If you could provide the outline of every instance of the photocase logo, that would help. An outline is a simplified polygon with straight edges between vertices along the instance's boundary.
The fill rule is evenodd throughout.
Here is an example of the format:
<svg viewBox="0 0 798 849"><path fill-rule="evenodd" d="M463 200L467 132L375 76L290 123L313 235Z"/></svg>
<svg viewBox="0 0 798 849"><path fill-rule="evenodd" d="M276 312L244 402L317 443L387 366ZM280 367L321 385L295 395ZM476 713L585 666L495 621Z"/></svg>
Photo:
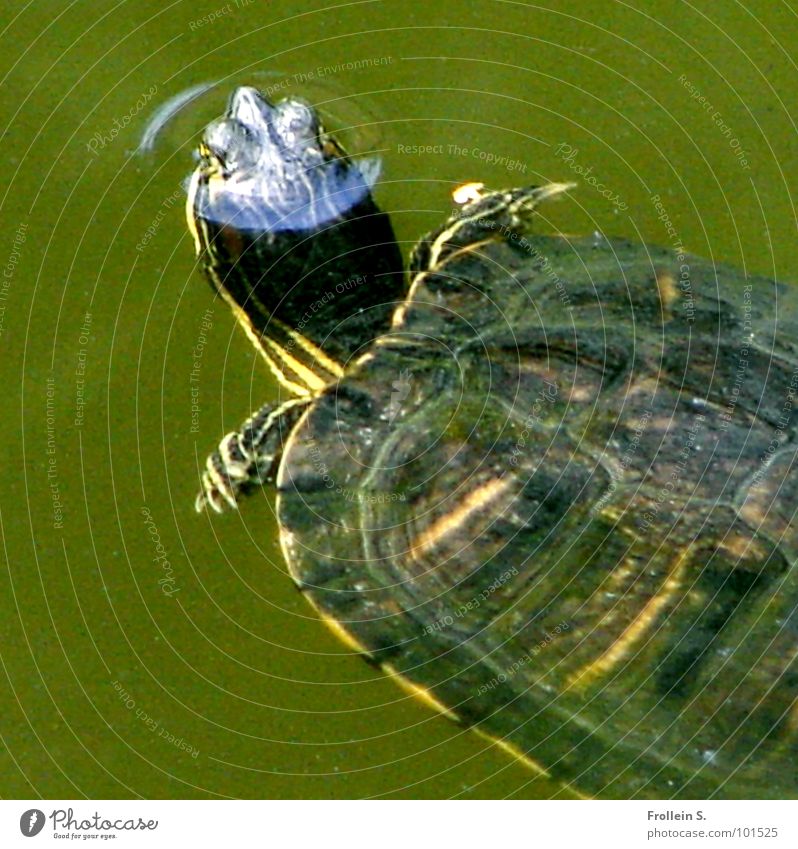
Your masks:
<svg viewBox="0 0 798 849"><path fill-rule="evenodd" d="M31 837L38 835L44 826L45 822L45 815L40 809L29 809L22 814L20 818L20 830L24 836Z"/></svg>
<svg viewBox="0 0 798 849"><path fill-rule="evenodd" d="M392 383L393 390L388 408L388 418L389 422L393 423L401 408L401 403L409 396L411 388L412 373L408 370L402 370L398 379Z"/></svg>

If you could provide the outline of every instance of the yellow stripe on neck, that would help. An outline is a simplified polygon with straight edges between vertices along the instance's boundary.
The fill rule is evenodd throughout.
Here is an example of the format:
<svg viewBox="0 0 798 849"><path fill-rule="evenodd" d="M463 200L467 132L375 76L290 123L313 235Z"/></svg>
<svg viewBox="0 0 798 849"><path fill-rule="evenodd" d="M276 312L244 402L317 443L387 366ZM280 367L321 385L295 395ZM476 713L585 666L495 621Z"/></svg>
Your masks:
<svg viewBox="0 0 798 849"><path fill-rule="evenodd" d="M276 319L271 319L282 325L283 330L289 338L306 351L311 357L331 374L334 378L341 378L344 373L344 369L342 365L330 357L319 347L308 338Z"/></svg>
<svg viewBox="0 0 798 849"><path fill-rule="evenodd" d="M192 236L194 241L196 254L199 258L203 248L203 243L198 232L197 221L197 217L195 209L195 202L201 176L200 169L195 169L191 177L186 198L185 212L188 229Z"/></svg>
<svg viewBox="0 0 798 849"><path fill-rule="evenodd" d="M309 338L273 316L258 298L254 288L248 280L240 280L248 290L247 298L253 310L259 313L259 319L266 328L263 332L256 327L247 312L232 295L224 283L214 260L215 254L210 242L211 236L206 222L198 215L195 207L197 195L200 189L201 174L198 168L191 177L186 202L186 217L198 257L206 250L209 256L204 266L217 291L230 307L237 321L280 383L293 394L301 397L318 393L331 383L343 376L344 368ZM208 188L212 188L214 174L210 175Z"/></svg>
<svg viewBox="0 0 798 849"><path fill-rule="evenodd" d="M267 335L263 335L262 340L274 354L281 365L295 374L309 391L320 392L330 381L322 378L311 368L295 357L284 347Z"/></svg>
<svg viewBox="0 0 798 849"><path fill-rule="evenodd" d="M321 391L329 384L343 375L343 367L328 356L310 340L275 319L271 319L276 329L283 330L298 346L298 352L306 353L310 358L306 363L290 353L288 349L266 333L259 332L253 325L250 317L223 286L217 286L218 290L231 309L237 321L280 383L296 396L307 396Z"/></svg>

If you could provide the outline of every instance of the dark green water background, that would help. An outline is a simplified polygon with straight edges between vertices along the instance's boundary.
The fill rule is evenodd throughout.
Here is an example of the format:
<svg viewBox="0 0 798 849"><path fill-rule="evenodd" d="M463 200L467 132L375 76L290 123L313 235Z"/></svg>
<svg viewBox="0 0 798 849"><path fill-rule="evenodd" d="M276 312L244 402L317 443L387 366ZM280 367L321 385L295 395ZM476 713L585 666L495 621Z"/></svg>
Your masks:
<svg viewBox="0 0 798 849"><path fill-rule="evenodd" d="M314 2L48 2L0 10L3 137L0 249L0 360L3 375L0 616L0 793L6 797L547 797L556 791L487 743L414 702L335 640L293 588L280 555L270 493L250 497L238 514L211 517L193 512L199 465L221 435L276 390L270 375L197 273L183 218L181 182L191 167L191 149L204 122L220 112L232 86L250 81L320 102L352 145L383 151L385 179L378 198L392 212L404 250L451 207L449 192L459 182L476 179L495 186L576 178L580 188L547 210L540 229L605 232L671 244L789 281L797 266L795 187L798 17L788 2L550 2L371 0L337 5ZM150 153L138 150L145 129L168 99L204 82L220 84L167 124ZM190 376L207 309L212 309L198 378L198 427L192 432ZM442 144L442 152L411 153L418 144ZM156 561L160 539L172 573Z"/></svg>

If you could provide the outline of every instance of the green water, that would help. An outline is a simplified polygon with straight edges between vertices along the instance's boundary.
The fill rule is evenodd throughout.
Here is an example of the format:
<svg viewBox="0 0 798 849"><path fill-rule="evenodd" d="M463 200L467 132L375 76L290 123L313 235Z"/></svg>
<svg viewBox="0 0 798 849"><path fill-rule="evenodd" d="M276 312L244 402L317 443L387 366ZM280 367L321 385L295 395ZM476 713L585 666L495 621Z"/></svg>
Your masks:
<svg viewBox="0 0 798 849"><path fill-rule="evenodd" d="M0 353L4 382L0 511L3 562L0 791L4 797L505 797L546 797L557 791L487 743L415 703L336 641L293 588L281 559L269 493L252 496L237 515L197 516L192 507L200 464L219 437L275 391L272 379L194 269L192 244L183 224L181 182L191 167L190 148L203 123L221 110L228 88L249 80L319 101L357 147L383 151L385 179L378 198L392 213L405 248L449 209L452 186L471 179L497 186L576 178L580 188L548 210L540 228L580 232L596 230L671 244L789 281L798 262L792 195L795 178L798 20L787 4L760 5L756 16L737 2L459 2L376 0L341 5L285 2L50 2L0 12L4 164L0 291ZM148 153L136 149L157 108L194 85L220 85L167 124Z"/></svg>

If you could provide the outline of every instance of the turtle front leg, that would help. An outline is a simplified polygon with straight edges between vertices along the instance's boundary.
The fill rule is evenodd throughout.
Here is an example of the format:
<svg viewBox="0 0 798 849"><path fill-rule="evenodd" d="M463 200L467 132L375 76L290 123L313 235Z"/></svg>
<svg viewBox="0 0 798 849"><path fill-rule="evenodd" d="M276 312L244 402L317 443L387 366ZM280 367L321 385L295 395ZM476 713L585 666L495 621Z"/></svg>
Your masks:
<svg viewBox="0 0 798 849"><path fill-rule="evenodd" d="M207 506L220 514L227 507L237 509L237 497L256 485L262 485L274 479L282 450L283 438L289 433L304 410L310 399L303 398L289 400L277 408L267 404L262 407L243 423L239 431L228 433L220 442L217 450L208 456L201 478L202 488L195 501L195 509L201 513Z"/></svg>

